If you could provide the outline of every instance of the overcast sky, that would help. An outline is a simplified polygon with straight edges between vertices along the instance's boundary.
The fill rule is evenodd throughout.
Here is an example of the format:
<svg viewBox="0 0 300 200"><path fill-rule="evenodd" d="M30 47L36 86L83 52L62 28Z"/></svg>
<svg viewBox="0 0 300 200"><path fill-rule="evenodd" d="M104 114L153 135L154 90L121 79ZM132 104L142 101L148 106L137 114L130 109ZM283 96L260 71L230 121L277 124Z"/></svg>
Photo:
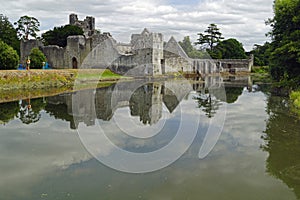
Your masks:
<svg viewBox="0 0 300 200"><path fill-rule="evenodd" d="M163 33L166 41L172 34L179 42L185 36L189 35L194 43L197 37L197 33L204 31L210 23L216 23L223 34L224 38L235 38L242 42L246 50L251 50L254 44L262 44L269 39L264 36L269 31L269 27L265 26L265 20L273 16L272 8L273 0L191 0L187 1L181 0L142 0L138 1L132 0L64 0L57 1L49 0L0 0L1 5L0 9L0 13L6 15L11 22L17 21L21 16L25 15L34 16L40 21L41 25L40 29L44 31L51 29L55 26L64 25L68 23L70 13L77 13L79 18L82 19L86 16L94 16L96 19L96 27L103 32L109 32L120 42L129 42L131 33L140 33L146 26L150 31Z"/></svg>

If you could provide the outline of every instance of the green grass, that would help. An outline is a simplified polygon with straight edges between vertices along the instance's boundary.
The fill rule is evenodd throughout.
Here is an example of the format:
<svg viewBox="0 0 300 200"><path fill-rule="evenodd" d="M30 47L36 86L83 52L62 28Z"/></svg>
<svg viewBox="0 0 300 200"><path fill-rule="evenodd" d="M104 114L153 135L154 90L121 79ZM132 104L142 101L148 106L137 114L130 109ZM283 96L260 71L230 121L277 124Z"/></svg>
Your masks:
<svg viewBox="0 0 300 200"><path fill-rule="evenodd" d="M114 73L109 70L103 70L105 71L99 70L95 71L91 70L85 71L87 70L77 71L77 78L82 79L88 79L92 80L95 79L100 80L110 78L121 78L122 76Z"/></svg>
<svg viewBox="0 0 300 200"><path fill-rule="evenodd" d="M55 87L72 86L74 85L75 80L79 80L79 83L85 85L96 81L105 82L110 82L119 80L123 77L108 70L95 70L89 69L87 70L41 70L19 71L0 71L0 90L26 89L47 88Z"/></svg>
<svg viewBox="0 0 300 200"><path fill-rule="evenodd" d="M290 98L293 104L292 109L293 112L297 114L298 114L299 118L300 116L300 91L293 91L292 93L291 91Z"/></svg>

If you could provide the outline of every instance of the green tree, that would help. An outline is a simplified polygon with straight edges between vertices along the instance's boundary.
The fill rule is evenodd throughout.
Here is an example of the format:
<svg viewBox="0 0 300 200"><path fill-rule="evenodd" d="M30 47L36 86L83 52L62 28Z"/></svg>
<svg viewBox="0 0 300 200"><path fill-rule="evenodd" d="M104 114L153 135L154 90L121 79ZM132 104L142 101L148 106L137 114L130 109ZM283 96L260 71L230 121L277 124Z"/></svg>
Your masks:
<svg viewBox="0 0 300 200"><path fill-rule="evenodd" d="M214 58L223 59L243 59L247 58L245 51L242 44L238 41L235 39L232 38L225 40L218 43L217 45L211 53L212 57Z"/></svg>
<svg viewBox="0 0 300 200"><path fill-rule="evenodd" d="M254 55L254 65L257 66L268 66L269 64L269 60L271 52L271 44L268 42L267 42L263 45L259 45L255 44L253 50L249 52L249 53Z"/></svg>
<svg viewBox="0 0 300 200"><path fill-rule="evenodd" d="M274 18L266 22L273 28L269 34L272 39L272 45L270 60L271 76L276 80L292 79L295 82L299 84L300 82L300 0L274 0Z"/></svg>
<svg viewBox="0 0 300 200"><path fill-rule="evenodd" d="M187 36L185 37L184 37L183 41L179 41L179 44L186 53L190 58L198 59L205 58L205 52L197 50L192 44L190 40L190 38L191 37Z"/></svg>
<svg viewBox="0 0 300 200"><path fill-rule="evenodd" d="M19 53L20 49L20 42L17 36L17 32L15 28L14 28L12 24L7 17L1 14L0 15L0 40L1 40L7 44L12 47Z"/></svg>
<svg viewBox="0 0 300 200"><path fill-rule="evenodd" d="M30 53L30 58L31 62L30 64L30 68L37 69L41 69L43 65L43 62L46 62L46 56L44 55L42 51L41 51L37 48L33 48Z"/></svg>
<svg viewBox="0 0 300 200"><path fill-rule="evenodd" d="M39 22L36 18L28 16L22 16L18 21L14 23L17 27L16 29L18 33L19 38L21 39L28 40L29 38L29 36L31 36L35 38L37 37L37 33L39 30L40 23Z"/></svg>
<svg viewBox="0 0 300 200"><path fill-rule="evenodd" d="M13 48L2 41L0 39L0 68L1 70L16 69L19 61L19 57L17 53Z"/></svg>
<svg viewBox="0 0 300 200"><path fill-rule="evenodd" d="M206 33L198 33L199 38L195 44L198 45L200 45L203 49L203 46L206 50L207 48L206 44L207 46L208 44L208 48L211 52L213 50L214 46L220 42L223 39L222 34L219 30L220 30L217 26L216 24L210 24L207 29L207 30L203 31Z"/></svg>
<svg viewBox="0 0 300 200"><path fill-rule="evenodd" d="M190 38L191 37L188 36L184 37L183 41L179 41L179 44L182 48L187 54L190 52L192 52L194 47L193 46L190 40Z"/></svg>
<svg viewBox="0 0 300 200"><path fill-rule="evenodd" d="M80 27L72 25L64 25L66 26L56 27L52 30L50 30L41 35L43 36L42 37L45 45L57 45L61 47L65 47L67 44L67 38L68 36L79 35L83 35L84 32L83 31Z"/></svg>

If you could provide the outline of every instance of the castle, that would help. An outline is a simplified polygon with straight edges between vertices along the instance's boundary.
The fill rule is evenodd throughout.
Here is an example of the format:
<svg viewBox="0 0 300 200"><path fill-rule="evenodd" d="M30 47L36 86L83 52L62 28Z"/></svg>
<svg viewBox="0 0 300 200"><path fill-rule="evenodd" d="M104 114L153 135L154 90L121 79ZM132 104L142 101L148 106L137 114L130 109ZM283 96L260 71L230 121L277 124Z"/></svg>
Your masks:
<svg viewBox="0 0 300 200"><path fill-rule="evenodd" d="M95 17L87 17L82 21L78 20L76 13L69 16L69 24L81 27L84 31L84 35L70 36L67 39L67 46L63 48L55 45L44 46L42 42L38 40L21 41L21 62L24 62L28 56L32 48L39 48L45 55L50 66L55 69L100 68L109 68L117 73L131 75L150 75L150 76L182 71L182 72L208 74L224 71L234 68L237 71L250 71L253 64L253 58L241 60L223 60L201 59L193 59L189 58L181 47L172 36L168 42L164 42L162 33L153 33L145 28L141 34L132 34L130 43L126 44L117 42L109 33L101 33L95 29Z"/></svg>

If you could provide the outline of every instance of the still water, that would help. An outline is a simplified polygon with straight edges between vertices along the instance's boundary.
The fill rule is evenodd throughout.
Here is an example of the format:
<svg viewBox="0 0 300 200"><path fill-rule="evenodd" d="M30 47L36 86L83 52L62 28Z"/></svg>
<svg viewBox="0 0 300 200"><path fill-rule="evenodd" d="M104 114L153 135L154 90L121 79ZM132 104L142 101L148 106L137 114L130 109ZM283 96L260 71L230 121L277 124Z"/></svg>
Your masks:
<svg viewBox="0 0 300 200"><path fill-rule="evenodd" d="M142 81L128 82L97 89L85 90L40 98L29 98L14 102L0 103L0 200L52 199L92 199L150 199L165 200L178 199L237 200L258 199L265 200L300 199L300 126L299 119L290 113L288 100L282 97L271 95L267 85L253 84L249 78L243 80L231 79L225 85L220 83L220 79L212 78L201 84L193 83L189 85L180 81L146 82ZM149 158L147 153L160 151L177 139L177 135L183 134L183 138L167 154L163 152L157 157L138 163L139 160L128 160L121 156L113 158L116 163L99 162L116 154L107 141L92 136L100 129L108 140L120 149ZM160 169L154 168L168 160L178 152L182 153L175 162L171 162ZM137 173L126 173L131 170ZM190 138L191 144L185 138Z"/></svg>

